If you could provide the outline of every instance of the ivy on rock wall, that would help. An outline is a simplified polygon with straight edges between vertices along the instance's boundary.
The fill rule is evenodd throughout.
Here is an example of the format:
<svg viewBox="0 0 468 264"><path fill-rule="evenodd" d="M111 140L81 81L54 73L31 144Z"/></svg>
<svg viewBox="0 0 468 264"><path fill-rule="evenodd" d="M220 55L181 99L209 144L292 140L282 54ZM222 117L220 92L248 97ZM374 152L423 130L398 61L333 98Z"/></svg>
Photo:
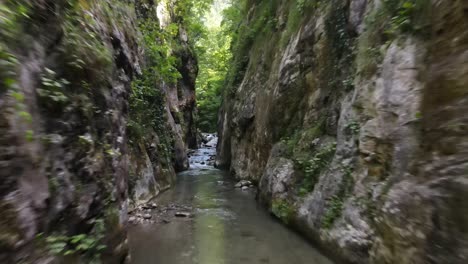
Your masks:
<svg viewBox="0 0 468 264"><path fill-rule="evenodd" d="M198 15L210 1L163 1L80 0L42 1L22 0L0 0L0 178L0 208L4 215L0 220L0 262L7 263L46 261L41 258L51 258L61 262L71 262L78 259L85 263L97 263L104 259L110 263L121 263L127 254L125 231L129 194L142 176L142 166L153 168L152 181L161 181L165 173L173 172L177 159L187 159L184 144L174 145L183 141L185 136L175 133L176 129L189 130L194 126L190 122L195 98L193 84L197 71L193 53L193 40L200 36ZM155 5L164 4L168 18L163 21L158 18ZM178 102L168 107L169 93L177 91ZM135 159L149 161L137 164L139 176L131 177ZM135 153L135 147L143 151ZM144 186L149 189L155 186Z"/></svg>
<svg viewBox="0 0 468 264"><path fill-rule="evenodd" d="M124 225L126 213L126 161L125 156L127 149L125 129L130 82L139 66L139 59L136 28L132 24L136 18L133 6L125 1L112 0L14 1L0 1L0 82L0 176L2 180L0 191L0 208L6 214L0 221L0 263L39 262L51 257L63 263L75 258L88 263L98 263L103 259L116 262L122 261L126 253Z"/></svg>
<svg viewBox="0 0 468 264"><path fill-rule="evenodd" d="M196 1L178 0L176 1L162 1L158 3L160 10L164 10L168 14L161 14L160 18L156 13L156 7L145 1L137 1L137 10L140 15L139 20L139 28L142 33L148 67L139 78L133 86L134 91L131 100L131 112L132 118L130 126L133 135L144 135L144 129L151 126L162 134L166 130L161 126L165 121L164 116L164 108L165 96L163 86L168 85L177 85L182 78L186 78L183 67L183 62L181 57L185 56L181 42L187 40L189 52L194 56L193 43L205 33L201 20L201 16L209 6L212 0Z"/></svg>

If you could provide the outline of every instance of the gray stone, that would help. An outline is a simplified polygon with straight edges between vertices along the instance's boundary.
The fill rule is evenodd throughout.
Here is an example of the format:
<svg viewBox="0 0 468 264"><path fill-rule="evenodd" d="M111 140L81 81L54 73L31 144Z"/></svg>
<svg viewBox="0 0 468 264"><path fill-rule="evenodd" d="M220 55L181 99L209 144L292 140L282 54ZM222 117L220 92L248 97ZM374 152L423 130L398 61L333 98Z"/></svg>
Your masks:
<svg viewBox="0 0 468 264"><path fill-rule="evenodd" d="M188 212L179 211L174 214L176 217L192 217L192 214L189 212Z"/></svg>
<svg viewBox="0 0 468 264"><path fill-rule="evenodd" d="M235 188L250 187L248 186L252 185L252 182L247 180L243 180L239 181L239 182L235 184Z"/></svg>
<svg viewBox="0 0 468 264"><path fill-rule="evenodd" d="M137 218L133 216L129 217L128 221L130 224L134 224L137 220Z"/></svg>
<svg viewBox="0 0 468 264"><path fill-rule="evenodd" d="M291 189L294 182L294 165L293 161L285 158L272 156L268 161L265 172L260 181L259 190L260 188L260 197L267 201L277 199L284 199L288 195L287 191Z"/></svg>
<svg viewBox="0 0 468 264"><path fill-rule="evenodd" d="M250 63L240 77L239 81L224 98L219 114L220 133L215 166L226 168L239 179L259 181L259 198L270 207L278 201L292 205L294 222L300 224L299 229L332 252L351 263L465 263L468 256L467 218L465 201L468 189L466 181L468 140L466 130L468 122L467 72L468 58L466 7L463 1L421 1L420 12L411 21L412 26L425 28L426 38L396 30L393 37L384 41L376 37L376 27L392 24L392 16L382 16L388 6L383 1L367 0L323 1L318 12L312 12L288 38L281 49L268 48L268 40L282 37L283 31L271 32L272 38L254 40L252 46L265 48L247 56ZM321 162L320 150L330 142L336 142L336 151L325 168L319 170L314 166ZM279 4L275 18L279 26L287 22L287 11ZM305 178L314 184L298 195ZM248 14L256 14L258 6L252 5ZM249 15L244 22L256 19ZM344 56L335 59L336 53ZM235 187L242 188L240 181Z"/></svg>
<svg viewBox="0 0 468 264"><path fill-rule="evenodd" d="M150 214L144 214L143 217L145 219L151 219L152 217L152 215Z"/></svg>

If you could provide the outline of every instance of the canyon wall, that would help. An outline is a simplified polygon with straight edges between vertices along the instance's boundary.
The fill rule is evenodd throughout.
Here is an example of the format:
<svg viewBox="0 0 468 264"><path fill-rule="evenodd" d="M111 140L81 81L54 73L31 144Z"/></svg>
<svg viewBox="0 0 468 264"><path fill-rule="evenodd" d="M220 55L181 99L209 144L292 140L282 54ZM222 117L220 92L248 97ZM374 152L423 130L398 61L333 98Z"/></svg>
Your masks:
<svg viewBox="0 0 468 264"><path fill-rule="evenodd" d="M154 121L158 124L148 130L139 131L135 141L131 139L132 150L129 156L131 161L130 165L129 188L132 205L137 205L146 202L164 190L170 187L175 181L176 173L188 169L189 165L187 152L189 148L197 148L197 131L195 125L194 115L196 106L195 95L195 82L198 72L197 62L192 45L189 41L188 33L183 18L175 14L175 1L156 1L136 1L136 12L139 21L155 23L164 30L169 27L176 27L176 32L169 43L163 44L173 53L172 57L178 60L175 70L181 75L171 83L161 78L149 83L160 91L149 101L154 101L157 109L154 113ZM151 115L139 122L151 124ZM142 112L151 112L151 110L143 108L136 110ZM146 73L145 75L151 75L155 73ZM161 45L154 40L157 46ZM167 60L167 58L161 57L160 59Z"/></svg>
<svg viewBox="0 0 468 264"><path fill-rule="evenodd" d="M468 214L467 205L468 183L466 175L468 167L467 139L468 61L468 4L464 1L432 0L382 1L378 0L320 1L278 0L272 1L248 0L234 50L234 59L228 76L222 108L219 115L219 137L217 166L229 169L237 178L254 180L259 186L259 198L275 216L304 234L338 259L352 263L464 263L468 257Z"/></svg>
<svg viewBox="0 0 468 264"><path fill-rule="evenodd" d="M182 61L177 66L181 76L175 84L159 79L146 86L155 96L151 98L160 111L146 121L149 125L142 135L134 136L131 117L138 114L132 105L138 85L136 81L145 77L145 71L152 63L148 57L139 25L144 18L142 12L157 14L158 3L154 1L84 0L24 0L20 1L0 1L0 176L1 180L0 189L0 263L67 263L80 259L86 263L98 263L100 259L108 263L122 263L127 255L126 227L128 209L148 200L173 183L176 171L188 168L186 153L187 147L196 145L196 141L192 112L195 106L194 83L197 72L196 61L189 45L182 21L173 21L179 34L174 40L178 45L175 54ZM174 18L168 10L164 19L170 21ZM171 6L166 0L163 4L170 10ZM153 21L163 26L155 15Z"/></svg>

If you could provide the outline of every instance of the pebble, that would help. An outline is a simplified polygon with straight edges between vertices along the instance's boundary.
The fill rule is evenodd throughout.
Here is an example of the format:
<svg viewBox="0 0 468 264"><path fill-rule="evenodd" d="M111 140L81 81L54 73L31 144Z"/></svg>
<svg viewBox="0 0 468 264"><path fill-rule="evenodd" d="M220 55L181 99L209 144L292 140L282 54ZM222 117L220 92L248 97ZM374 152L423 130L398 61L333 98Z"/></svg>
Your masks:
<svg viewBox="0 0 468 264"><path fill-rule="evenodd" d="M247 187L253 185L251 181L243 180L239 181L235 186L235 188L239 188L247 186Z"/></svg>
<svg viewBox="0 0 468 264"><path fill-rule="evenodd" d="M177 217L191 217L191 214L188 212L176 212L175 215Z"/></svg>
<svg viewBox="0 0 468 264"><path fill-rule="evenodd" d="M152 215L150 214L147 214L143 215L143 218L146 219L151 219L152 217Z"/></svg>

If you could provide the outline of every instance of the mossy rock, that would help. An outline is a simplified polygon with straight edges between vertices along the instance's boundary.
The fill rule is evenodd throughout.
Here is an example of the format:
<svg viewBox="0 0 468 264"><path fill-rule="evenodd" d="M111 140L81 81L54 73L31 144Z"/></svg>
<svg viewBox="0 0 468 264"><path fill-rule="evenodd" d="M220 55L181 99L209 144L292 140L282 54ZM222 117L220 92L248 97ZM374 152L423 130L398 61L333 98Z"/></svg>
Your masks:
<svg viewBox="0 0 468 264"><path fill-rule="evenodd" d="M282 199L273 199L271 207L271 212L282 221L287 224L291 221L295 214L295 206L286 200Z"/></svg>

